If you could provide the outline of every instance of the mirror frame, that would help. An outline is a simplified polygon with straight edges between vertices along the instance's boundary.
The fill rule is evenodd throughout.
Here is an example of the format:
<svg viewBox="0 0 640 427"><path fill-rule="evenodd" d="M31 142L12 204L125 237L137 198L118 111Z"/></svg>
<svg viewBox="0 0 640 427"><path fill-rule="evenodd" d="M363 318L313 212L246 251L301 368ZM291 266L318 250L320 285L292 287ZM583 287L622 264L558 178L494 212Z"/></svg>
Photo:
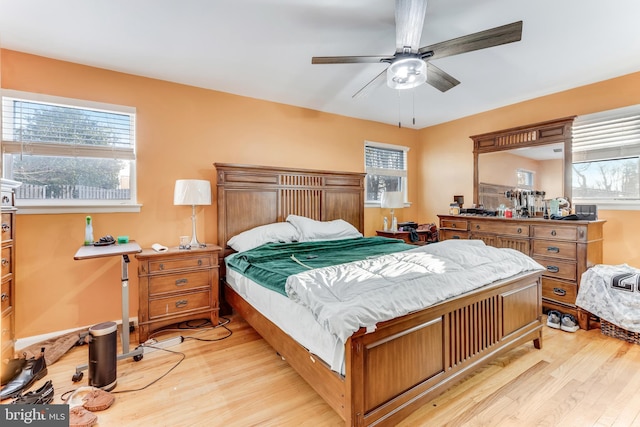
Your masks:
<svg viewBox="0 0 640 427"><path fill-rule="evenodd" d="M470 136L474 143L473 155L474 160L473 202L477 207L479 200L479 155L481 154L549 144L564 143L564 158L563 167L564 175L563 184L564 196L571 202L572 193L572 125L576 115L564 118L496 131L488 133Z"/></svg>

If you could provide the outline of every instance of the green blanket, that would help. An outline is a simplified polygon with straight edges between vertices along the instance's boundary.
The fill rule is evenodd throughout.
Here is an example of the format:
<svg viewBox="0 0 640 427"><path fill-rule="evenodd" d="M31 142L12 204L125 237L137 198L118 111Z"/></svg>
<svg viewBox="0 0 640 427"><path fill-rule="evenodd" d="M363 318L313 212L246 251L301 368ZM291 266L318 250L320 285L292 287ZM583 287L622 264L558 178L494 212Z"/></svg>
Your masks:
<svg viewBox="0 0 640 427"><path fill-rule="evenodd" d="M369 257L404 251L415 248L415 246L407 244L400 240L377 236L340 240L290 243L274 243L266 244L244 252L232 254L225 259L228 267L243 274L262 286L280 293L286 296L285 283L288 276L302 272L312 268L319 268L361 260Z"/></svg>

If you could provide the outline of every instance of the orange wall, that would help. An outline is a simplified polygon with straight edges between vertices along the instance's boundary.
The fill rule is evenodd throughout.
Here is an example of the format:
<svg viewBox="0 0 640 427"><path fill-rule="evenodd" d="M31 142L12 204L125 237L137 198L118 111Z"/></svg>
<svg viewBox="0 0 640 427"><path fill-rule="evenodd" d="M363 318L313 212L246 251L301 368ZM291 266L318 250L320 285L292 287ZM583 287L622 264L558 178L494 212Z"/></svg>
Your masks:
<svg viewBox="0 0 640 427"><path fill-rule="evenodd" d="M472 199L473 166L472 143L468 136L520 125L640 103L640 73L556 94L417 131L248 98L39 57L4 49L0 55L1 88L12 89L137 107L138 197L143 206L140 213L94 214L94 235L128 235L146 247L155 242L176 246L178 236L190 234L190 207L172 205L173 183L180 178L208 179L215 185L214 162L222 162L363 172L363 141L368 140L409 146L409 197L412 207L396 211L399 221L435 222L437 213L447 212L453 194L464 194L469 204ZM120 261L116 258L74 261L73 256L83 239L83 214L17 215L16 274L16 334L21 338L120 318ZM640 211L603 211L600 216L609 220L605 226L605 262L640 265L640 256L636 244ZM216 242L216 209L213 205L198 209L198 236L201 241ZM371 235L381 226L386 210L365 209L365 235ZM137 262L133 257L130 266L130 316L137 316Z"/></svg>
<svg viewBox="0 0 640 427"><path fill-rule="evenodd" d="M132 106L137 107L137 145L138 199L142 206L140 213L94 214L94 236L128 235L147 248L155 241L167 245L178 245L178 236L191 234L190 206L173 206L173 189L175 180L184 178L207 179L215 186L214 162L267 165L364 172L363 147L366 140L409 146L409 181L417 182L419 150L416 131L238 96L4 50L1 56L2 88ZM121 318L120 260L116 258L74 261L73 256L83 240L83 214L17 215L16 274L16 335L20 338L102 322ZM198 236L200 241L216 242L216 206L198 208ZM137 262L133 258L129 267L131 300L130 315L137 316ZM365 234L372 235L382 222L381 209L367 209L365 215ZM399 221L417 215L415 206L398 212ZM416 198L417 185L410 188L409 200Z"/></svg>
<svg viewBox="0 0 640 427"><path fill-rule="evenodd" d="M473 200L473 144L469 136L559 118L590 113L632 105L640 103L640 72L507 106L420 130L420 140L423 144L419 164L422 183L417 200L420 207L418 221L436 221L438 213L446 212L454 194L464 194L466 200ZM609 264L627 263L640 268L640 250L635 242L640 238L640 211L609 211L599 211L599 218L608 220L604 227L604 263Z"/></svg>

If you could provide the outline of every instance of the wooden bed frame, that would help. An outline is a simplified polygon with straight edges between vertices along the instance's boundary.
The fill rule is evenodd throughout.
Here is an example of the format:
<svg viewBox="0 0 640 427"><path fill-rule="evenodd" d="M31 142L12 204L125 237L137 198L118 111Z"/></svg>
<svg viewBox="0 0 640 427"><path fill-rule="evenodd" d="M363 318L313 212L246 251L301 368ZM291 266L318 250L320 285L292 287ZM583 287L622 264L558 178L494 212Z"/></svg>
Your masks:
<svg viewBox="0 0 640 427"><path fill-rule="evenodd" d="M375 332L367 333L362 329L353 334L345 345L345 376L335 372L257 311L229 287L225 286L225 299L326 401L344 419L346 426L393 425L500 354L531 340L536 348L542 347L541 272L521 275L489 285L411 314L378 324ZM256 226L285 220L288 214L297 214L324 221L342 218L362 231L364 227L364 174L224 164L217 163L218 240L223 249L231 236Z"/></svg>

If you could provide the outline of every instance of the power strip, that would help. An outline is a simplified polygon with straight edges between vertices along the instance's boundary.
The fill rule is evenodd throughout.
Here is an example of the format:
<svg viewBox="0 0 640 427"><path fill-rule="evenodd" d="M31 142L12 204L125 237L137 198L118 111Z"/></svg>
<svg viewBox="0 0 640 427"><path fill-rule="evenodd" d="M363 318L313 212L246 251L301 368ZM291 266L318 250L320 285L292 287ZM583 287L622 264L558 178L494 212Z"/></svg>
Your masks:
<svg viewBox="0 0 640 427"><path fill-rule="evenodd" d="M180 344L184 341L184 337L180 336L175 337L171 338L165 340L159 341L152 339L147 340L147 341L139 346L143 348L143 354L147 354L157 350L166 348Z"/></svg>

